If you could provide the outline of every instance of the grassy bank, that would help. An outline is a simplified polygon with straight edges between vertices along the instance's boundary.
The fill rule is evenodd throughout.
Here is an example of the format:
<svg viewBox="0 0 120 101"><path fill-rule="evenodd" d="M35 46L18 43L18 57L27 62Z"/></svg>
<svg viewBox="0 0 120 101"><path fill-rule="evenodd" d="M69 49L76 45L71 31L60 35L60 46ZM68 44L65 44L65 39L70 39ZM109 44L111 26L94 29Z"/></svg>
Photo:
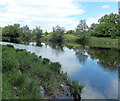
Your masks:
<svg viewBox="0 0 120 101"><path fill-rule="evenodd" d="M79 39L79 37L71 34L66 34L65 36L64 34L64 39L65 41L74 42Z"/></svg>
<svg viewBox="0 0 120 101"><path fill-rule="evenodd" d="M60 86L66 85L67 79L67 74L65 73L60 72L61 65L58 62L54 63L45 58L37 57L34 53L30 53L24 50L14 49L14 47L10 45L6 46L2 46L2 63L3 67L2 71L3 73L2 94L2 98L5 99L39 99L43 98L47 96L58 96L63 91L63 87ZM44 91L44 96L42 96L43 94Z"/></svg>
<svg viewBox="0 0 120 101"><path fill-rule="evenodd" d="M113 39L109 37L103 37L105 38L99 37L89 37L89 43L106 43L104 42L109 43L119 43L120 39L120 38ZM81 37L73 35L67 34L64 36L64 40L67 41L74 42L80 38Z"/></svg>
<svg viewBox="0 0 120 101"><path fill-rule="evenodd" d="M109 43L119 43L119 40L120 38L113 39L108 37L103 37L105 38L99 37L90 37L89 42L92 43L104 43L102 42L106 43L104 42Z"/></svg>
<svg viewBox="0 0 120 101"><path fill-rule="evenodd" d="M110 48L120 48L120 45L117 43L120 43L120 38L113 39L111 38L105 37L107 38L97 37L89 37L88 42L89 40L89 42L88 46L95 47ZM80 39L80 38L81 37L77 36L71 34L68 34L64 35L64 40L63 45L70 47L81 46L80 44L76 42L76 41ZM47 41L48 37L45 37L46 40L44 41Z"/></svg>

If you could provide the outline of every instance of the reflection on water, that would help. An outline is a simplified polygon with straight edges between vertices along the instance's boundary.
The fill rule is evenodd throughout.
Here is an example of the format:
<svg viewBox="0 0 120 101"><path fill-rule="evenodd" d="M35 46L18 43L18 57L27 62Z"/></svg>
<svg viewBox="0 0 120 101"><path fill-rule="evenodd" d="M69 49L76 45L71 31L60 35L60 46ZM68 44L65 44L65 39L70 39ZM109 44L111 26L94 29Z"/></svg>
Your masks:
<svg viewBox="0 0 120 101"><path fill-rule="evenodd" d="M77 80L84 85L85 85L85 87L82 94L82 98L85 99L117 99L118 97L118 68L120 65L120 59L118 59L118 55L120 52L120 50L114 49L95 48L90 47L84 48L86 47L80 47L68 48L59 44L55 45L55 44L46 45L42 43L41 47L36 46L24 45L17 44L13 44L15 48L26 49L27 51L34 52L36 55L44 57L49 59L54 62L60 62L62 65L62 70L68 74L70 79L73 80ZM4 42L4 43L1 44L9 44Z"/></svg>

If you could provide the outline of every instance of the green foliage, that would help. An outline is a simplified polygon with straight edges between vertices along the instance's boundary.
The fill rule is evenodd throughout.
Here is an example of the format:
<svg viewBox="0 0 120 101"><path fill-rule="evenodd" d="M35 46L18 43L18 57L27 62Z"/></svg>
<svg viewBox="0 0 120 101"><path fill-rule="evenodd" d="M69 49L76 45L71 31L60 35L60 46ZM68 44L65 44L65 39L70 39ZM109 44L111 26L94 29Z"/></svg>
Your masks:
<svg viewBox="0 0 120 101"><path fill-rule="evenodd" d="M27 41L29 41L32 37L32 30L30 30L30 29L27 25L22 27L21 28L21 36L20 37L21 43Z"/></svg>
<svg viewBox="0 0 120 101"><path fill-rule="evenodd" d="M60 27L61 26L55 26L57 27L53 27L53 31L50 36L49 39L50 41L57 42L62 42L64 38L64 28Z"/></svg>
<svg viewBox="0 0 120 101"><path fill-rule="evenodd" d="M43 34L46 36L47 36L51 33L48 33L47 31Z"/></svg>
<svg viewBox="0 0 120 101"><path fill-rule="evenodd" d="M1 50L5 52L2 53L2 67L3 67L2 71L4 72L8 72L12 70L13 69L18 67L18 60L17 62L16 57L15 50L12 48L8 48L7 46L3 46L5 47Z"/></svg>
<svg viewBox="0 0 120 101"><path fill-rule="evenodd" d="M120 26L119 22L120 16L117 14L110 13L112 14L107 14L102 17L98 20L99 24L92 24L91 28L90 31L91 29L91 33L93 36L102 37L106 37L117 38L115 37L120 36L119 29L120 31Z"/></svg>
<svg viewBox="0 0 120 101"><path fill-rule="evenodd" d="M81 85L80 85L78 81L72 81L70 89L71 94L73 95L74 99L80 99L83 87L85 86Z"/></svg>
<svg viewBox="0 0 120 101"><path fill-rule="evenodd" d="M17 39L20 35L21 31L20 28L20 24L15 24L13 25L9 25L4 27L2 31L2 36L4 40L4 37L6 37L12 42L19 42L19 40Z"/></svg>
<svg viewBox="0 0 120 101"><path fill-rule="evenodd" d="M73 41L74 42L79 39L79 36L76 36L71 34L67 34L64 36L64 40L67 41Z"/></svg>
<svg viewBox="0 0 120 101"><path fill-rule="evenodd" d="M42 29L39 27L35 27L37 28L33 29L33 34L35 35L35 39L38 40L42 37L43 33Z"/></svg>
<svg viewBox="0 0 120 101"><path fill-rule="evenodd" d="M85 33L87 34L81 34L79 39L76 40L76 42L83 44L88 44L89 42L90 37L89 34Z"/></svg>
<svg viewBox="0 0 120 101"><path fill-rule="evenodd" d="M116 70L114 71L118 70L120 62L120 59L118 58L118 54L120 54L120 50L116 49L112 48L114 49L106 48L98 48L90 47L89 50L90 56L94 59L99 59L99 62L97 62L101 65L102 65L103 68L107 70L112 70L110 71Z"/></svg>
<svg viewBox="0 0 120 101"><path fill-rule="evenodd" d="M73 30L69 30L65 33L68 34L74 34L76 32Z"/></svg>
<svg viewBox="0 0 120 101"><path fill-rule="evenodd" d="M37 41L41 38L43 33L42 31L43 30L39 28L41 27L36 27L35 29L31 29L26 25L22 27L20 27L20 24L13 24L15 25L10 25L3 27L2 40L5 41L13 42L18 43L19 42L20 43L31 42L29 41L35 39L33 40Z"/></svg>
<svg viewBox="0 0 120 101"><path fill-rule="evenodd" d="M54 63L50 62L50 60L45 58L43 60L42 57L38 57L33 53L28 52L24 50L14 49L13 46L9 45L7 46L3 46L2 49L3 55L2 55L3 73L3 84L2 82L3 88L2 92L3 94L3 99L39 99L42 97L41 94L41 90L40 85L42 86L47 96L48 95L56 95L58 94L60 90L60 85L66 82L67 78L67 76L63 73L60 72L61 66L58 62ZM57 91L58 93L56 93Z"/></svg>
<svg viewBox="0 0 120 101"><path fill-rule="evenodd" d="M80 20L79 24L76 29L76 34L78 34L78 35L82 33L82 34L86 32L88 30L88 26L86 22L86 20Z"/></svg>
<svg viewBox="0 0 120 101"><path fill-rule="evenodd" d="M6 37L6 36L11 37L15 37L15 38L20 36L20 24L13 24L15 25L10 25L6 26L3 28L3 32L2 35Z"/></svg>
<svg viewBox="0 0 120 101"><path fill-rule="evenodd" d="M96 28L96 27L99 25L94 23L92 24L91 25L89 29L90 34L91 34L93 37L95 33L94 32Z"/></svg>
<svg viewBox="0 0 120 101"><path fill-rule="evenodd" d="M111 43L118 43L118 40L120 39L113 39L109 37L90 37L89 41L91 42L98 43L108 43L106 42ZM119 37L118 36L118 38L119 38Z"/></svg>

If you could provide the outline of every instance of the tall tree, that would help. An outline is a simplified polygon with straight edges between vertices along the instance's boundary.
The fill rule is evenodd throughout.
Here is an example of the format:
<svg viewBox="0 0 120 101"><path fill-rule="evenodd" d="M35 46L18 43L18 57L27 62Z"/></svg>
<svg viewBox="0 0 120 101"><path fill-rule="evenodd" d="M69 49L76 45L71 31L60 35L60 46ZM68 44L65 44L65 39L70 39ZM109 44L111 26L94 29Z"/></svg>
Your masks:
<svg viewBox="0 0 120 101"><path fill-rule="evenodd" d="M53 41L58 42L62 42L64 37L63 38L65 29L64 28L57 25L56 27L53 27L53 31L50 36L50 40Z"/></svg>
<svg viewBox="0 0 120 101"><path fill-rule="evenodd" d="M42 37L43 33L42 29L39 27L41 26L37 27L34 29L33 30L33 34L34 34L37 41Z"/></svg>
<svg viewBox="0 0 120 101"><path fill-rule="evenodd" d="M9 39L11 42L16 41L18 41L17 38L20 37L21 30L20 29L20 24L15 24L13 25L9 25L4 27L2 31L2 35L4 39L4 37L10 38Z"/></svg>
<svg viewBox="0 0 120 101"><path fill-rule="evenodd" d="M98 20L99 23L96 27L93 32L94 34L92 35L96 36L105 37L110 37L115 38L116 36L120 36L120 24L119 23L120 15L111 13L112 14L107 14L102 17Z"/></svg>
<svg viewBox="0 0 120 101"><path fill-rule="evenodd" d="M22 41L26 41L30 40L31 36L32 38L31 32L32 32L28 26L26 25L22 27L21 28L21 39Z"/></svg>
<svg viewBox="0 0 120 101"><path fill-rule="evenodd" d="M86 22L86 20L80 20L79 24L76 29L76 32L81 33L83 33L88 30L88 26Z"/></svg>

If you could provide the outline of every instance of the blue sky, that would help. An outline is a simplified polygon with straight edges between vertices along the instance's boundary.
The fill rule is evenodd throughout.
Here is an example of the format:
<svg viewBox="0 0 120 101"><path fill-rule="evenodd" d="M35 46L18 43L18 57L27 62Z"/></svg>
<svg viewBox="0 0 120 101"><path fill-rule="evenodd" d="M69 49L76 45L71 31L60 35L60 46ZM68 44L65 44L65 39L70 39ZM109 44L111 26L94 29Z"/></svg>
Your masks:
<svg viewBox="0 0 120 101"><path fill-rule="evenodd" d="M87 19L89 17L95 18L96 17L101 16L99 15L107 13L111 13L114 12L112 13L118 12L118 5L117 7L118 3L119 2L79 2L80 5L82 5L82 9L84 9L85 13L81 15L76 16L76 17L84 19ZM104 8L101 8L105 5L108 5L110 7L106 8L108 7Z"/></svg>
<svg viewBox="0 0 120 101"><path fill-rule="evenodd" d="M87 23L89 26L93 23L97 23L97 20L105 14L113 13L117 13L118 11L118 0L114 0L117 2L108 2L108 0L105 2L79 2L82 0L2 0L0 3L0 26L5 26L9 24L19 23L22 25L27 25L33 28L33 27L37 26L41 26L42 29L46 30L51 31L53 26L59 25L66 28L66 30L73 29L75 29L81 19L85 19ZM113 0L109 0L110 1L115 1Z"/></svg>

